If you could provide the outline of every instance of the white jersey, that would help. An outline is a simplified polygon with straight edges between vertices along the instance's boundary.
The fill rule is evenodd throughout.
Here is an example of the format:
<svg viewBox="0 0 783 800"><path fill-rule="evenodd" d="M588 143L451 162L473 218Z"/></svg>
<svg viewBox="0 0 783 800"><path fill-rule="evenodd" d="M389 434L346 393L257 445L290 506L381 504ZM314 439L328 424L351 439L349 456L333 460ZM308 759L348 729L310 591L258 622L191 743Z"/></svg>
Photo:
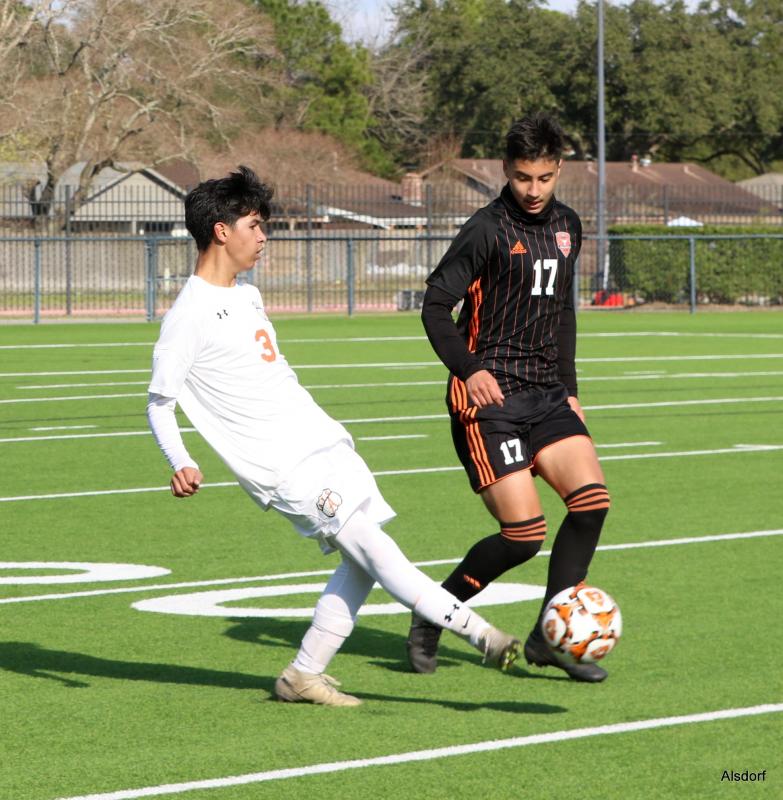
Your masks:
<svg viewBox="0 0 783 800"><path fill-rule="evenodd" d="M196 276L191 276L162 322L160 337L154 349L150 393L176 399L191 423L227 464L243 486L263 504L268 504L275 488L308 456L342 441L354 446L349 434L342 425L327 415L304 388L278 348L275 331L265 312L259 290L248 284L227 288L215 286Z"/></svg>

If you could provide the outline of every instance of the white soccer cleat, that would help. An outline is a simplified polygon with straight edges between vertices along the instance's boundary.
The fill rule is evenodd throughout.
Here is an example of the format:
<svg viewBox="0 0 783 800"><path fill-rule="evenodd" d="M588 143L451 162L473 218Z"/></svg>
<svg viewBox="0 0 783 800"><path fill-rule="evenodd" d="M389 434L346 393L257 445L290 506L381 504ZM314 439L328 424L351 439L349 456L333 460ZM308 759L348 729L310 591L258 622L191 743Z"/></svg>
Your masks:
<svg viewBox="0 0 783 800"><path fill-rule="evenodd" d="M275 684L275 693L278 700L285 702L307 702L315 704L334 706L357 706L363 704L360 699L349 694L341 692L336 688L340 685L338 681L325 673L317 674L304 673L295 668L293 664L289 664L280 675Z"/></svg>
<svg viewBox="0 0 783 800"><path fill-rule="evenodd" d="M520 657L522 646L520 640L490 625L479 641L479 648L484 654L483 663L496 667L502 671L506 671Z"/></svg>

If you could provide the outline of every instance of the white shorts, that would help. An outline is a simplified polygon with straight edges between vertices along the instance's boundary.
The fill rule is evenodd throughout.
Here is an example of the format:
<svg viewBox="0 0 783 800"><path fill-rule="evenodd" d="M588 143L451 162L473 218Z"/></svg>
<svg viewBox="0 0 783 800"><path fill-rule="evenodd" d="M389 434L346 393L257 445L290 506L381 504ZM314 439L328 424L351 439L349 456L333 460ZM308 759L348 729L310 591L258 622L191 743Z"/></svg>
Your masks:
<svg viewBox="0 0 783 800"><path fill-rule="evenodd" d="M340 442L332 447L312 454L298 464L293 473L276 487L268 504L288 519L302 536L317 539L324 553L330 553L336 549L331 541L355 511L361 510L376 524L381 525L397 515L383 498L367 465L348 443Z"/></svg>

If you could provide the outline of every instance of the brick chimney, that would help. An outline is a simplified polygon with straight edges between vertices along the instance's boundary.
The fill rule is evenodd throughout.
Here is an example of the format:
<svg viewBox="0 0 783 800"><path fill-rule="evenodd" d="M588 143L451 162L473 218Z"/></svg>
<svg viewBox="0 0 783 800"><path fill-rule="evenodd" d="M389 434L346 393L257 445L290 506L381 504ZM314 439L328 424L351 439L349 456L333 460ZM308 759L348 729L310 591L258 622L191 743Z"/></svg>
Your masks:
<svg viewBox="0 0 783 800"><path fill-rule="evenodd" d="M423 203L423 179L421 174L414 172L408 172L402 177L401 184L401 189L402 199L405 203L416 206L421 206Z"/></svg>

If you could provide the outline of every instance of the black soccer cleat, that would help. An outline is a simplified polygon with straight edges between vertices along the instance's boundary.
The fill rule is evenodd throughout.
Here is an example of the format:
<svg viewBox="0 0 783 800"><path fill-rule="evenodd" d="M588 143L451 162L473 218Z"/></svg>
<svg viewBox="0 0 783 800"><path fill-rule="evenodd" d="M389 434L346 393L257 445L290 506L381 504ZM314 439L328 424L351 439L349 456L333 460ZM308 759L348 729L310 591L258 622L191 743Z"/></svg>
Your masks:
<svg viewBox="0 0 783 800"><path fill-rule="evenodd" d="M437 654L440 636L443 629L431 623L414 612L412 616L412 620L406 645L409 663L414 672L422 674L430 674L435 672L437 667Z"/></svg>
<svg viewBox="0 0 783 800"><path fill-rule="evenodd" d="M575 664L563 663L558 659L556 654L547 644L541 635L534 631L528 637L524 646L524 653L527 663L540 667L553 666L566 672L572 680L583 682L596 683L604 681L608 676L607 671L593 663Z"/></svg>

